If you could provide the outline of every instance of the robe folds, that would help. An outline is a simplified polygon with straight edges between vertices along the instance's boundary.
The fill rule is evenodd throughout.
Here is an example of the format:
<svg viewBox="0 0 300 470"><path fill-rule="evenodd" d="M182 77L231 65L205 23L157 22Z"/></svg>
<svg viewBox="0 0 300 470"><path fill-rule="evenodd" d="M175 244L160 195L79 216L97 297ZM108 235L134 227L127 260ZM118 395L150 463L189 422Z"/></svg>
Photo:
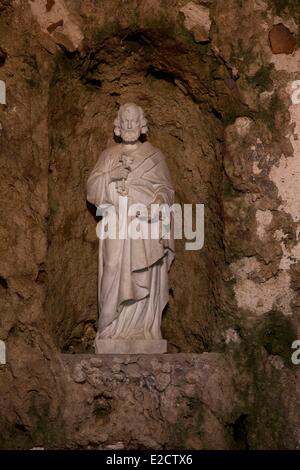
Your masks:
<svg viewBox="0 0 300 470"><path fill-rule="evenodd" d="M116 239L107 238L99 240L98 285L99 325L97 338L126 339L161 339L160 327L162 312L168 301L168 271L174 258L174 241L172 229L170 235L167 239L152 238L143 238L119 237L118 230ZM148 141L140 144L136 150L126 153L126 146L121 143L103 151L87 182L87 197L88 201L98 207L102 205L113 206L116 216L117 228L121 217L123 221L126 210L125 223L130 224L134 218L126 212L130 205L141 203L148 207L158 195L165 205L171 206L174 202L174 191L169 172L163 155L160 150L152 146ZM121 156L127 154L132 159L131 168L125 184L127 195L122 197L117 190L117 182L111 182L109 173L119 164Z"/></svg>

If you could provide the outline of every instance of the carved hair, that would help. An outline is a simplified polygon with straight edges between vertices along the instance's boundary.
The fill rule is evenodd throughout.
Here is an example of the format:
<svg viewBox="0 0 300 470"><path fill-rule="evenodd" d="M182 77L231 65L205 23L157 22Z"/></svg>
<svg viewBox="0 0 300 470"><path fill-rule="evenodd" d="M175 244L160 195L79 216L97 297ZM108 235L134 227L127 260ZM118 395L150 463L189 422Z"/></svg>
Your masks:
<svg viewBox="0 0 300 470"><path fill-rule="evenodd" d="M117 116L114 122L114 132L116 136L120 136L121 134L121 117L123 113L128 107L132 107L136 108L139 114L139 118L141 127L141 134L147 134L148 131L147 120L145 117L143 109L139 106L133 103L127 103L119 107L118 111Z"/></svg>

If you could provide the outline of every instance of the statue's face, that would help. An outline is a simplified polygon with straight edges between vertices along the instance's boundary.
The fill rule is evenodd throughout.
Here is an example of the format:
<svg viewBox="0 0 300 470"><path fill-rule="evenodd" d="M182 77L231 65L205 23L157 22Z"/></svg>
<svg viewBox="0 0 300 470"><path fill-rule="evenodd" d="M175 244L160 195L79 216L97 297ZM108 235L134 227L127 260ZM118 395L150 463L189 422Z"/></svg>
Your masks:
<svg viewBox="0 0 300 470"><path fill-rule="evenodd" d="M137 141L141 133L141 126L139 112L137 108L133 106L130 106L123 111L121 115L120 123L120 127L121 137L123 141L129 143L133 143Z"/></svg>

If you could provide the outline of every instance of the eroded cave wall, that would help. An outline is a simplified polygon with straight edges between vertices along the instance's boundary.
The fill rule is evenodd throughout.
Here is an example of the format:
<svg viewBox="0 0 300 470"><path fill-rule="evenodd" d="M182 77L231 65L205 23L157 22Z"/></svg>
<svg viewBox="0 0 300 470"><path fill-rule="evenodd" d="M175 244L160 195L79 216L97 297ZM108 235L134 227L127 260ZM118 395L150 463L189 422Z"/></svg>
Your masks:
<svg viewBox="0 0 300 470"><path fill-rule="evenodd" d="M7 92L6 99L7 105L0 105L1 203L1 232L0 255L1 260L0 337L6 343L7 365L0 366L0 425L1 431L0 448L30 448L41 438L50 445L59 439L63 432L61 413L63 398L57 365L57 353L52 338L49 334L49 324L44 308L47 280L46 263L48 239L47 235L48 209L48 92L52 66L52 58L38 40L39 31L26 2L19 4L7 1L0 3L0 28L1 56L0 77L6 84Z"/></svg>
<svg viewBox="0 0 300 470"><path fill-rule="evenodd" d="M7 105L1 105L1 299L0 339L6 342L8 363L0 366L1 420L1 448L62 447L94 447L122 446L151 447L160 435L158 445L203 448L296 448L299 444L298 426L299 372L291 362L291 342L299 336L299 146L298 142L299 109L297 86L299 64L299 8L292 2L251 0L209 1L103 1L5 1L0 4L0 79L7 83ZM78 374L60 356L60 350L88 351L92 342L96 317L96 253L95 220L85 201L85 180L100 151L112 142L111 123L120 102L137 99L150 117L151 141L165 152L180 202L204 202L207 210L206 243L200 253L186 253L178 243L178 257L171 273L172 294L163 327L174 352L219 351L204 354L205 364L179 356L175 363L165 355L159 368L150 362L129 368L105 363L103 368L78 358ZM145 402L138 405L150 430L146 437L131 434L130 421L135 400L140 399L140 387L145 387ZM161 416L157 410L175 395L185 411L168 420L168 405ZM194 370L193 387L185 387L184 378L176 373L176 366ZM118 429L111 425L119 418L124 398L129 408L125 420ZM209 375L219 379L209 385L201 370L206 365ZM73 396L82 404L74 415ZM122 433L133 437L120 445ZM82 423L85 413L93 431ZM161 428L153 421L161 419ZM213 389L217 396L206 392Z"/></svg>

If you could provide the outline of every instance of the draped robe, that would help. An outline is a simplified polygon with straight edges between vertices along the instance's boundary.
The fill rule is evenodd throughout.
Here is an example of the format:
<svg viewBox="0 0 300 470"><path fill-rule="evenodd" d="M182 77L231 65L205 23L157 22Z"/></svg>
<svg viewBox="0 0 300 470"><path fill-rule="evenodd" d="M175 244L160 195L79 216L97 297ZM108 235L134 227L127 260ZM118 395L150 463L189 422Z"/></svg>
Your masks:
<svg viewBox="0 0 300 470"><path fill-rule="evenodd" d="M171 230L170 238L166 239L133 239L129 237L122 239L118 236L114 239L107 238L99 240L98 285L99 325L96 339L161 339L161 318L163 310L168 301L168 271L174 257L174 238ZM105 150L101 155L87 182L87 197L88 201L98 207L104 204L115 206L117 228L119 222L121 206L139 203L150 205L158 195L165 204L172 205L174 201L174 191L165 159L160 150L152 146L149 142L144 142L136 150L129 152L132 159L131 168L126 183L127 196L120 196L117 190L117 182L110 182L110 171L119 164L119 160L122 154L126 153L125 145L119 144ZM128 224L132 221L132 217L126 215Z"/></svg>

